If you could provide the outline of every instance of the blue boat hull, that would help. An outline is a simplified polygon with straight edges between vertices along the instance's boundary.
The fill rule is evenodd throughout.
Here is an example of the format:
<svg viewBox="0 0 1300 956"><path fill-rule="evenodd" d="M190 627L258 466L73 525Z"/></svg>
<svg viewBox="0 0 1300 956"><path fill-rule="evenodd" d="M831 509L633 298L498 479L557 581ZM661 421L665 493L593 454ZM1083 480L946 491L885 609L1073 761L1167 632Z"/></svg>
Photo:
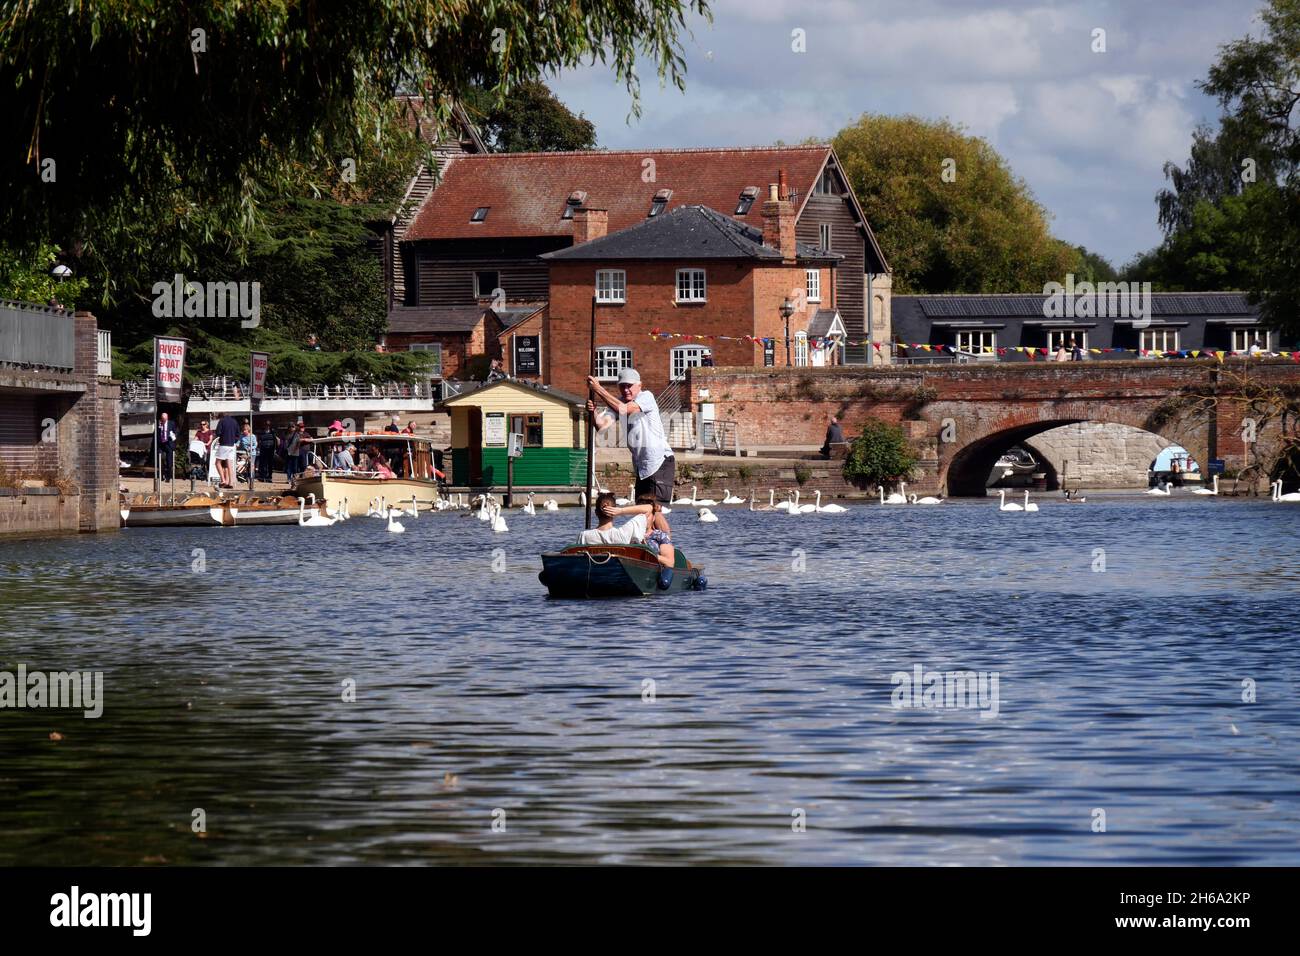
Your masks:
<svg viewBox="0 0 1300 956"><path fill-rule="evenodd" d="M627 546L577 546L542 555L543 569L538 577L553 598L589 598L639 596L695 590L701 587L701 569L690 564L680 550L676 550L676 558L671 584L666 590L658 587L659 564L655 555L642 545Z"/></svg>

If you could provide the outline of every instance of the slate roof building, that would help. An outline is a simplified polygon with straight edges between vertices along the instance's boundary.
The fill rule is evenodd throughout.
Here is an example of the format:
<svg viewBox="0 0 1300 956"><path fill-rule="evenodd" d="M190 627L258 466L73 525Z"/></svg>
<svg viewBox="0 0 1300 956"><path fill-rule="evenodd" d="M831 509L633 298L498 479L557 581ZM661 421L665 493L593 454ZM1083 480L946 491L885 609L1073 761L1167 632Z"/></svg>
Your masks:
<svg viewBox="0 0 1300 956"><path fill-rule="evenodd" d="M583 207L575 212L575 244L540 256L549 266L549 303L542 315L542 338L548 345L543 363L545 380L561 388L580 392L588 372L592 314L594 307L599 378L613 381L623 367L636 367L646 388L659 394L685 379L688 368L701 365L819 365L841 362L845 323L836 302L837 276L846 256L798 239L793 203L779 199L780 183L773 183L759 211L760 229L704 205L684 205L606 235L607 212Z"/></svg>
<svg viewBox="0 0 1300 956"><path fill-rule="evenodd" d="M1060 300L1043 294L894 296L894 345L898 360L909 362L964 361L1026 361L1050 359L1073 340L1088 359L1099 360L1192 356L1200 352L1248 353L1253 347L1263 351L1289 350L1296 346L1262 325L1258 310L1243 293L1220 292L1212 293L1151 293L1149 308L1125 297L1095 296L1085 305L1076 302L1062 310Z"/></svg>
<svg viewBox="0 0 1300 956"><path fill-rule="evenodd" d="M716 216L750 228L716 235L715 242L741 242L761 226L761 210L772 182L781 182L780 200L791 204L796 241L808 249L819 248L838 255L832 293L849 336L860 342L867 326L866 302L875 302L871 328L877 341L889 342L890 270L830 145L759 148L641 150L459 155L444 171L440 184L425 199L399 241L405 284L399 305L411 307L514 306L548 301L550 291L547 260L541 257L581 243L577 213L583 208L604 211L604 232L611 235L687 206L706 207ZM864 360L868 350L860 345L846 351L847 361ZM689 333L690 325L670 331Z"/></svg>

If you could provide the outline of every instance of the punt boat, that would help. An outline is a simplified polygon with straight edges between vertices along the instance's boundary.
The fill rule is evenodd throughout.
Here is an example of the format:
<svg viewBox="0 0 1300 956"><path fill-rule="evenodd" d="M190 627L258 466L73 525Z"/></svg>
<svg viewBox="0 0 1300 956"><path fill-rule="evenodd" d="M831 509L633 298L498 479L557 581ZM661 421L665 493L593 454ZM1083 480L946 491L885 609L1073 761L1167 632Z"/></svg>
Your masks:
<svg viewBox="0 0 1300 956"><path fill-rule="evenodd" d="M655 554L643 545L576 545L556 552L542 554L543 569L538 579L547 587L551 598L589 598L650 595L703 589L705 585L700 567L690 563L679 548L675 552L676 559L671 586L661 592L657 583L659 563Z"/></svg>

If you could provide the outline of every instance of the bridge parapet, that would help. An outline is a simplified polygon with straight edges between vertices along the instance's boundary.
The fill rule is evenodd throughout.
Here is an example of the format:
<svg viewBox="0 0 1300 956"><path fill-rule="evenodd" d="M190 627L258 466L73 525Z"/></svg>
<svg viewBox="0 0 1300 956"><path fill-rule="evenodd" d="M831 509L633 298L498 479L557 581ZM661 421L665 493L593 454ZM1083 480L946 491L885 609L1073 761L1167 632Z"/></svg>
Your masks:
<svg viewBox="0 0 1300 956"><path fill-rule="evenodd" d="M1187 448L1199 462L1222 458L1229 473L1256 467L1274 457L1283 434L1280 422L1265 423L1252 442L1244 438L1247 409L1236 393L1241 382L1300 388L1300 364L1285 360L1149 360L1061 363L1017 363L929 367L764 369L721 367L690 369L687 401L698 403L700 389L707 389L717 417L735 420L745 432L763 436L766 445L820 445L830 416L838 416L847 435L857 434L866 418L902 424L922 458L922 469L935 486L956 493L982 493L984 478L999 455L1011 446L1057 426L1089 421L1123 424L1154 433Z"/></svg>

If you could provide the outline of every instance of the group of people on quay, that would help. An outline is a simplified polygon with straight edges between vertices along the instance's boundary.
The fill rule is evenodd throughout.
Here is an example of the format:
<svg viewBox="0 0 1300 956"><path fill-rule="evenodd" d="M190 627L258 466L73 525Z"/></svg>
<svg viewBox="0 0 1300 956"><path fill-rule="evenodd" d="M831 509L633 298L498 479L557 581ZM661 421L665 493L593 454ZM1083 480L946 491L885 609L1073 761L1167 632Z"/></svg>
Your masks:
<svg viewBox="0 0 1300 956"><path fill-rule="evenodd" d="M339 437L337 442L320 443L302 419L278 429L270 419L261 424L256 434L250 420L227 413L214 420L201 419L187 445L188 460L187 477L195 481L207 481L218 489L231 489L248 479L250 471L259 482L273 483L276 470L283 473L287 484L320 468L343 473L359 472L375 474L381 478L412 477L403 442L384 443L377 435L360 439L348 434L338 419L327 428L326 437ZM160 413L154 440L161 475L175 476L175 452L179 434L167 412ZM413 421L402 426L396 414L382 431L393 434L416 435Z"/></svg>

